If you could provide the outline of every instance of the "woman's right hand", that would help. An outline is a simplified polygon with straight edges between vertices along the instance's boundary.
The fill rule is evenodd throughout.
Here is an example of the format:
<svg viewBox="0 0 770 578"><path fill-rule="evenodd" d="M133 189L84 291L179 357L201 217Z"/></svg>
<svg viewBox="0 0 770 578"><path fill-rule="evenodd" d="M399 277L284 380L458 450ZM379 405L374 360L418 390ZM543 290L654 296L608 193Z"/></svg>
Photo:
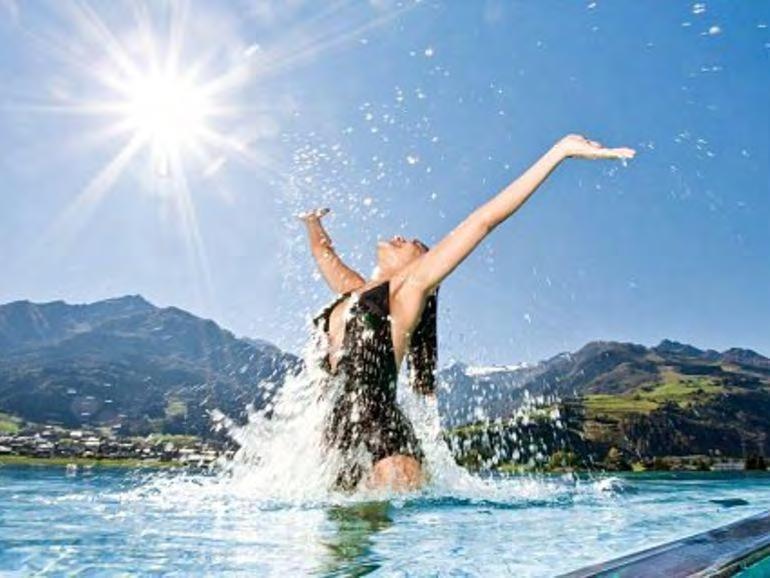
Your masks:
<svg viewBox="0 0 770 578"><path fill-rule="evenodd" d="M319 220L328 213L330 212L330 208L318 208L308 211L304 212L297 215L297 217L305 223L316 220Z"/></svg>

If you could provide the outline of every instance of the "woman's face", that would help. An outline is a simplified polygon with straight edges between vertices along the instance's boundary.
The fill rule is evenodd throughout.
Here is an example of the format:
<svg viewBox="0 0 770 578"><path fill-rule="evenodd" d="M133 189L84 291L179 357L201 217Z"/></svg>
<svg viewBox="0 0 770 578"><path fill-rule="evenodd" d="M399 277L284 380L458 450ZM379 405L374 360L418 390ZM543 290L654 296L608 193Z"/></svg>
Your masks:
<svg viewBox="0 0 770 578"><path fill-rule="evenodd" d="M387 240L379 240L377 250L378 264L381 269L393 271L402 268L429 250L423 243L416 239L408 240L400 236L395 236Z"/></svg>

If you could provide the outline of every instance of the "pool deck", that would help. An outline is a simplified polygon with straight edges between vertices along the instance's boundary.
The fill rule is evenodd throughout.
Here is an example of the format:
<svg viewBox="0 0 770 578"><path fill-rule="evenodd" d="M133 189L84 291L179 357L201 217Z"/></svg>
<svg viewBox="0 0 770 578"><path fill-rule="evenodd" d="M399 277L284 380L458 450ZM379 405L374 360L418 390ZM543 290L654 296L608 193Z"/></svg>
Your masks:
<svg viewBox="0 0 770 578"><path fill-rule="evenodd" d="M747 566L766 556L770 556L770 510L748 518L698 534L565 574L561 578L611 577L615 578L704 577L722 577L733 576Z"/></svg>

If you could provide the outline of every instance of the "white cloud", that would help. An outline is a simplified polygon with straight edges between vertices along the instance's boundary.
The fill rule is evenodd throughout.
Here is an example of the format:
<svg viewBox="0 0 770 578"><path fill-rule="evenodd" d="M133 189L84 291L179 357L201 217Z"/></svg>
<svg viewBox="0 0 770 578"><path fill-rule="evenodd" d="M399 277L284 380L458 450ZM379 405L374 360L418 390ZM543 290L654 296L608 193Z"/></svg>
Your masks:
<svg viewBox="0 0 770 578"><path fill-rule="evenodd" d="M483 17L485 22L491 25L499 23L505 19L507 10L505 3L498 0L487 0L483 7Z"/></svg>
<svg viewBox="0 0 770 578"><path fill-rule="evenodd" d="M292 17L304 6L308 3L308 0L248 0L247 5L248 14L265 24L273 24Z"/></svg>
<svg viewBox="0 0 770 578"><path fill-rule="evenodd" d="M14 24L18 23L20 12L19 6L16 0L0 0L0 10L2 10Z"/></svg>
<svg viewBox="0 0 770 578"><path fill-rule="evenodd" d="M378 10L389 10L395 8L397 3L396 0L369 0L370 5L374 8Z"/></svg>

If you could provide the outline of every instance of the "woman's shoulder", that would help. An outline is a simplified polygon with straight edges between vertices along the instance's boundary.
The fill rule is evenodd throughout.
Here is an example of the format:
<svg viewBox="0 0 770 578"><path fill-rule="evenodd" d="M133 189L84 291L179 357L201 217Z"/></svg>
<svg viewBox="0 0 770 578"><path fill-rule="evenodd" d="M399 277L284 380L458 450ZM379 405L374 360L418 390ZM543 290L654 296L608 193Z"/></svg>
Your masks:
<svg viewBox="0 0 770 578"><path fill-rule="evenodd" d="M421 318L426 306L429 302L435 301L436 290L426 294L421 285L413 280L408 275L404 275L403 278L393 280L390 295L390 311L399 319L399 324L409 332L415 328Z"/></svg>
<svg viewBox="0 0 770 578"><path fill-rule="evenodd" d="M336 305L351 295L351 291L346 291L346 292L337 294L337 295L319 309L312 317L313 324L318 325L325 317L329 315Z"/></svg>

